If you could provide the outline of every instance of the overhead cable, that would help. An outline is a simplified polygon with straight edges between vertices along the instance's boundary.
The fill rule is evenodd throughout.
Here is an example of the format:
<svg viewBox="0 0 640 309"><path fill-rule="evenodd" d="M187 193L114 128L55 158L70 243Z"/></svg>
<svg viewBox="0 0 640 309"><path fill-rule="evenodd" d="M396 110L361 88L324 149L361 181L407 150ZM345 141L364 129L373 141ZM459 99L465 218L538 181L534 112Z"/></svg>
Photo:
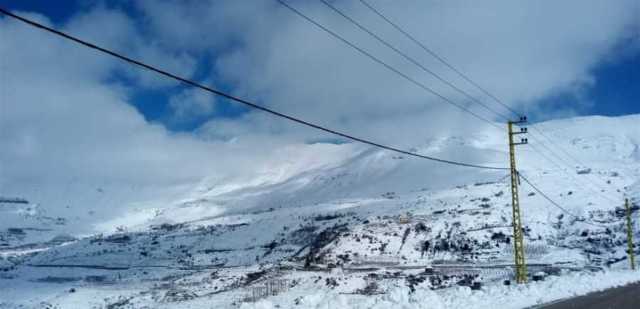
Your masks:
<svg viewBox="0 0 640 309"><path fill-rule="evenodd" d="M406 80L433 95L441 99L445 102L469 114L478 119L483 121L496 128L501 130L504 129L500 127L492 121L472 111L468 108L458 103L457 103L420 82L380 59L364 49L353 43L337 33L331 30L287 3L285 0L275 0L280 4L308 22L325 32L337 39L356 51L365 56Z"/></svg>
<svg viewBox="0 0 640 309"><path fill-rule="evenodd" d="M119 59L128 63L148 70L188 85L214 94L261 111L322 131L354 141L398 153L447 164L480 169L501 170L509 170L505 167L497 167L474 164L444 159L420 154L385 145L332 129L292 116L277 111L210 87L166 71L94 44L26 18L12 13L4 8L0 8L0 12L8 16L27 24L56 35L84 46Z"/></svg>
<svg viewBox="0 0 640 309"><path fill-rule="evenodd" d="M563 212L574 218L579 222L581 222L590 225L599 227L608 228L608 226L602 225L595 223L593 223L580 216L574 214L549 197L549 196L542 191L530 181L520 172L518 172L519 177L523 180L533 189L537 192L546 200L552 205L559 209Z"/></svg>
<svg viewBox="0 0 640 309"><path fill-rule="evenodd" d="M427 53L454 72L463 79L489 97L494 101L520 118L522 114L516 111L474 80L456 68L443 57L438 54L382 13L381 11L365 0L359 0L361 4L366 7L375 14ZM394 47L384 41L371 31L365 28L341 12L334 6L327 3L326 0L320 0L324 3L338 13L349 20L361 29L373 36L387 46L401 54L406 58L409 57L399 51ZM587 166L570 154L560 145L554 142L540 129L533 125L532 129L538 134L552 144L554 149L558 149L564 153L567 157L582 166ZM471 96L466 92L460 90L463 94L487 109L504 118L503 114L494 111L476 98ZM555 152L551 147L547 147L542 141L538 140L542 146L561 161L561 163L570 167L570 165ZM554 163L536 149L533 150L537 152L547 160ZM586 180L599 189L603 188L588 180ZM437 78L449 85L450 82ZM423 68L423 66L412 61L415 64ZM450 85L455 89L460 88ZM532 140L537 140L533 135Z"/></svg>
<svg viewBox="0 0 640 309"><path fill-rule="evenodd" d="M324 5L328 7L334 12L341 16L372 37L382 44L386 46L405 59L418 67L423 71L429 74L456 91L489 111L501 117L503 120L508 121L509 117L499 112L482 102L465 91L426 67L418 61L400 50L348 15L330 3L325 0L320 0Z"/></svg>

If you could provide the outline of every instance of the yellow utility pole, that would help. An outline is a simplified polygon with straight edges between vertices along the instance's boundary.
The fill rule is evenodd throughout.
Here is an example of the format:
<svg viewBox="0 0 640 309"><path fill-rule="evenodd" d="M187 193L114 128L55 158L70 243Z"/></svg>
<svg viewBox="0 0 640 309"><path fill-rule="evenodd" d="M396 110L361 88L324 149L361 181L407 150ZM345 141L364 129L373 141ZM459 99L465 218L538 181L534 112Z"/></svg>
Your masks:
<svg viewBox="0 0 640 309"><path fill-rule="evenodd" d="M515 146L529 143L526 138L522 138L520 142L514 142L514 135L527 133L527 129L522 127L519 132L514 132L513 127L526 122L526 117L521 117L519 121L508 121L509 146L510 160L511 182L513 225L513 242L514 246L516 271L515 278L517 283L527 283L527 269L525 261L524 246L523 233L520 208L519 202L518 187L519 180L518 172L516 168L515 153Z"/></svg>
<svg viewBox="0 0 640 309"><path fill-rule="evenodd" d="M625 199L626 216L627 222L627 227L628 249L628 253L630 264L632 270L635 270L636 265L635 262L634 248L633 239L633 233L631 217L631 208L629 204L629 200Z"/></svg>

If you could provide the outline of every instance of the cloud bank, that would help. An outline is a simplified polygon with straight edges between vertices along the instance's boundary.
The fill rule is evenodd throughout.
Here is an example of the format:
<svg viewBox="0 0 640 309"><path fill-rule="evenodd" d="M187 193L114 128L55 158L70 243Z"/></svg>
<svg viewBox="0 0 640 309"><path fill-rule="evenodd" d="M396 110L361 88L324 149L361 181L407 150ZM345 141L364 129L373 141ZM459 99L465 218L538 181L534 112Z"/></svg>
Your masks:
<svg viewBox="0 0 640 309"><path fill-rule="evenodd" d="M87 203L74 203L73 195L106 184L131 191L131 200L151 198L168 188L187 188L207 177L243 177L274 163L283 147L332 137L253 111L234 117L215 116L219 99L191 89L175 91L168 103L174 122L192 118L211 119L193 132L178 133L167 130L162 123L148 122L132 105L131 89L173 89L176 83L92 52L3 17L0 21L1 108L0 121L0 187L4 194L45 191L60 197L50 199L52 212L71 204L79 210L93 207ZM99 5L76 14L64 24L53 26L187 77L194 77L203 62L210 64L202 81L210 85L230 88L233 93L287 113L360 136L406 148L421 144L435 136L494 130L409 83L311 25L273 1L139 1L133 13ZM459 1L395 3L376 0L373 5L514 108L532 113L548 113L535 102L546 95L569 90L578 91L597 82L590 69L612 53L621 42L638 42L637 0L608 2L597 1L525 2L500 1L473 3ZM291 5L415 79L490 119L498 119L387 49L318 2L290 1ZM434 71L488 103L487 98L389 27L357 1L334 1L334 5ZM121 206L103 210L106 217L126 211L130 201L122 201ZM31 12L17 12L48 24L48 18ZM561 113L573 113L580 107L563 105ZM72 183L86 184L76 189L59 189ZM128 83L119 82L113 76L125 76ZM135 194L152 187L148 194Z"/></svg>

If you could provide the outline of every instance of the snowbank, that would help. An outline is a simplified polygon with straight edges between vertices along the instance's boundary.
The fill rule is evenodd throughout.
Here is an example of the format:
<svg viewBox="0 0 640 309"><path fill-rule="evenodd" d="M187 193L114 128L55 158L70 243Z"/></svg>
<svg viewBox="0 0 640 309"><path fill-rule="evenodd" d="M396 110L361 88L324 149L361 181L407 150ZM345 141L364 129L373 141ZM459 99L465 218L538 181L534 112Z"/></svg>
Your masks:
<svg viewBox="0 0 640 309"><path fill-rule="evenodd" d="M526 285L517 285L509 286L493 285L487 286L479 291L473 291L466 287L461 287L436 291L424 289L418 289L411 295L407 287L397 287L382 295L370 296L339 294L332 292L310 294L299 299L296 306L290 298L284 295L263 300L256 303L246 303L240 308L249 309L293 308L307 309L336 308L409 308L416 309L425 308L434 309L457 308L523 308L582 295L606 289L640 281L640 272L622 271L608 271L610 272L568 274L558 277L552 276L541 282L532 282Z"/></svg>

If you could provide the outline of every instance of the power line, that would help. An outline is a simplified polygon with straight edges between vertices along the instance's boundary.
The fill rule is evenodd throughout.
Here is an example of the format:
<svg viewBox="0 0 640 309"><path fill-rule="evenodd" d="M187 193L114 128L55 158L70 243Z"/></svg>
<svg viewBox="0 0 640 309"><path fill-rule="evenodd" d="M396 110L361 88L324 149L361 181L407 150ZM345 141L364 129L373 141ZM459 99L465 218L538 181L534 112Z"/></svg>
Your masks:
<svg viewBox="0 0 640 309"><path fill-rule="evenodd" d="M424 71L430 74L453 89L464 95L472 101L477 103L489 111L507 120L508 117L491 108L479 100L427 68L415 59L409 56L351 17L330 3L325 0L320 0L323 4L372 37L404 58ZM391 24L397 29L409 37L418 44L426 51L471 83L488 93L488 91L477 84L437 54L429 49L379 12L365 1L360 0L362 3ZM333 35L335 37L355 48L360 49L350 42L329 30L281 0L277 0L282 4L310 22ZM540 142L540 145L546 149L553 155L558 158L560 162L569 166L559 155L544 143ZM546 160L557 166L555 162L532 146L533 150L537 152ZM490 95L506 108L510 109L509 106L503 103L495 96ZM550 139L543 135L541 131L534 127L534 130L538 132L552 143ZM563 172L567 173L563 168L558 168ZM597 188L601 190L603 189L592 183ZM603 193L591 190L597 194ZM610 199L603 195L608 201Z"/></svg>
<svg viewBox="0 0 640 309"><path fill-rule="evenodd" d="M387 47L424 71L428 73L458 92L462 94L474 102L476 102L487 110L496 114L506 120L508 120L508 117L491 108L473 96L427 68L415 59L409 56L351 17L335 6L325 0L320 0L323 4L342 17ZM370 5L364 0L359 1L367 7L421 47L426 51L466 80L473 84L487 94L487 91L451 65L441 57L391 21ZM540 141L541 146L547 149L553 155L559 159L563 163L569 165L549 147ZM557 166L555 162L532 146L532 149L540 154L544 159L548 160L553 164ZM553 142L534 126L534 130L538 132L551 143ZM510 108L504 104L496 97L498 103L502 104L505 108ZM603 190L598 185L591 183L597 188ZM561 148L569 158L573 158ZM591 190L597 194L601 194L601 192ZM564 169L560 168L561 171L566 172ZM574 159L576 162L580 163L578 160ZM607 200L611 200L603 195ZM574 179L573 175L569 175Z"/></svg>
<svg viewBox="0 0 640 309"><path fill-rule="evenodd" d="M506 104L499 99L459 70L457 70L454 66L447 62L444 58L440 56L399 26L388 18L378 10L370 4L364 0L359 0L362 4L368 8L373 12L380 17L397 30L420 47L426 52L432 56L457 74L462 78L471 84L515 115L516 115L519 119L522 115Z"/></svg>
<svg viewBox="0 0 640 309"><path fill-rule="evenodd" d="M566 155L569 159L574 161L575 162L579 165L586 167L587 165L580 160L576 159L578 158L572 155L565 149L556 145L557 148ZM544 134L543 133L542 129L538 129L537 127L533 127L533 129L543 137L551 144L553 144L552 140L548 135ZM600 187L598 185L594 184L596 187ZM595 178L599 178L601 177L597 177Z"/></svg>
<svg viewBox="0 0 640 309"><path fill-rule="evenodd" d="M579 178L567 171L557 163L541 151L534 147L533 144L529 144L532 150L536 152L539 156L548 161L552 164L562 172L566 174L577 183L581 182ZM601 188L595 187L591 187L587 185L587 182L583 182L584 188L588 190L597 195L601 195L605 199L610 202L616 202L613 198L613 196L609 197L608 195L604 194L604 192L596 190Z"/></svg>
<svg viewBox="0 0 640 309"><path fill-rule="evenodd" d="M323 4L329 8L334 12L341 16L360 29L407 60L433 76L453 89L464 95L472 101L477 103L489 111L494 113L499 116L508 121L508 117L489 107L478 99L446 80L427 68L419 62L383 39L372 31L358 22L338 8L325 0L320 0ZM425 49L439 60L449 67L453 69L463 77L466 78L466 76L457 70L456 70L447 62L436 54L425 47ZM570 166L554 151L549 147L540 141L540 145L546 149L561 162ZM542 157L558 167L559 167L556 163L537 149L531 146L533 150L540 154ZM540 135L545 137L551 144L553 142L535 127L534 130L538 131ZM379 13L362 0L359 1L371 8L374 12ZM603 189L595 184L588 182L601 191ZM603 192L598 192L588 187L586 187L596 194L600 194ZM603 195L607 200L612 201L608 197ZM568 173L564 169L560 168L561 171ZM404 31L400 29L402 33L409 34ZM569 174L572 178L576 179L573 175ZM577 162L580 163L577 159L573 159ZM384 16L380 16L386 20L387 20ZM571 156L567 154L568 157L572 158ZM561 147L560 149L564 151Z"/></svg>
<svg viewBox="0 0 640 309"><path fill-rule="evenodd" d="M385 145L344 133L288 115L218 90L209 87L188 79L163 70L94 44L46 26L31 20L12 13L0 7L0 12L6 15L22 22L89 48L122 60L126 62L175 80L188 85L214 94L245 105L294 122L322 131L351 140L372 146L406 155L448 164L466 167L496 170L506 170L509 168L487 166L467 163L427 156Z"/></svg>
<svg viewBox="0 0 640 309"><path fill-rule="evenodd" d="M596 194L602 195L606 199L611 202L615 202L613 199L604 194L607 190L588 180L589 179L578 178L574 175L563 168L543 152L533 146L533 144L530 144L531 149L535 151L540 156L554 165L562 172L566 174L577 182L581 182L587 186L584 187ZM535 138L532 139L538 141L540 145L544 147L547 151L558 159L558 161L571 169L571 166L558 155L549 147Z"/></svg>
<svg viewBox="0 0 640 309"><path fill-rule="evenodd" d="M360 47L334 32L290 5L283 0L275 0L280 4L308 22L312 24L360 53L365 56L408 81L422 89L438 97L444 101L460 109L500 130L503 130L493 122L484 117L453 101L441 94L428 87L424 84L419 82L415 79L402 72Z"/></svg>
<svg viewBox="0 0 640 309"><path fill-rule="evenodd" d="M577 215L576 215L569 211L565 208L560 205L552 199L546 194L542 191L530 181L520 172L518 172L519 177L521 178L528 184L545 199L554 206L559 209L563 212L575 218L580 222L590 225L599 227L608 228L608 226L593 223Z"/></svg>
<svg viewBox="0 0 640 309"><path fill-rule="evenodd" d="M331 4L324 0L319 0L326 6L349 21L363 31L407 60L438 79L455 90L463 94L468 98L484 107L486 109L508 120L508 118L478 100L427 68L417 61L395 47L370 30L353 19ZM454 71L464 79L482 91L504 107L519 117L521 115L511 108L478 84L474 82L439 56L381 14L371 6L364 0L359 1L388 22L398 30L420 46L426 51L448 67ZM305 15L281 0L276 0L280 3L298 15L352 47L372 58L373 56L359 48L353 44ZM593 223L586 220L572 213L560 205L539 189L525 177L520 175L528 184L544 198L560 210L586 224L606 228L606 226ZM547 156L542 156L546 159L552 162ZM542 135L542 131L536 130ZM541 144L548 149L547 145ZM380 63L381 61L373 59ZM537 152L539 150L532 148ZM554 155L556 153L551 151ZM397 72L397 70L391 70Z"/></svg>
<svg viewBox="0 0 640 309"><path fill-rule="evenodd" d="M478 104L487 110L503 118L503 120L508 121L509 117L493 109L454 84L438 75L438 74L427 68L418 61L403 52L376 34L336 7L325 0L320 0L324 5L328 7L334 12L341 16L369 35L401 56L405 59L418 67L425 72L431 75L443 83L447 85L456 91L462 94L470 100Z"/></svg>
<svg viewBox="0 0 640 309"><path fill-rule="evenodd" d="M383 13L365 0L359 0L361 4L362 4L402 34L444 65L453 71L463 79L478 89L497 103L507 109L515 115L519 117L522 115L516 111L497 97L462 72L456 68L436 52L429 48L423 43L383 14ZM532 127L534 131L547 140L551 144L562 151L568 158L583 166L587 166L581 162L571 155L562 147L553 141L537 127ZM552 149L541 142L539 143L552 154L559 159L561 163L571 166ZM587 180L584 180L589 182L596 187L602 190L600 186ZM476 100L478 99L473 98L474 101L479 103L483 106L486 106ZM500 116L504 117L503 115L496 112ZM325 0L321 0L322 2L326 4ZM545 155L545 159L550 160ZM390 46L389 47L395 50L396 49ZM371 34L376 38L375 34ZM368 30L362 29L368 32Z"/></svg>

